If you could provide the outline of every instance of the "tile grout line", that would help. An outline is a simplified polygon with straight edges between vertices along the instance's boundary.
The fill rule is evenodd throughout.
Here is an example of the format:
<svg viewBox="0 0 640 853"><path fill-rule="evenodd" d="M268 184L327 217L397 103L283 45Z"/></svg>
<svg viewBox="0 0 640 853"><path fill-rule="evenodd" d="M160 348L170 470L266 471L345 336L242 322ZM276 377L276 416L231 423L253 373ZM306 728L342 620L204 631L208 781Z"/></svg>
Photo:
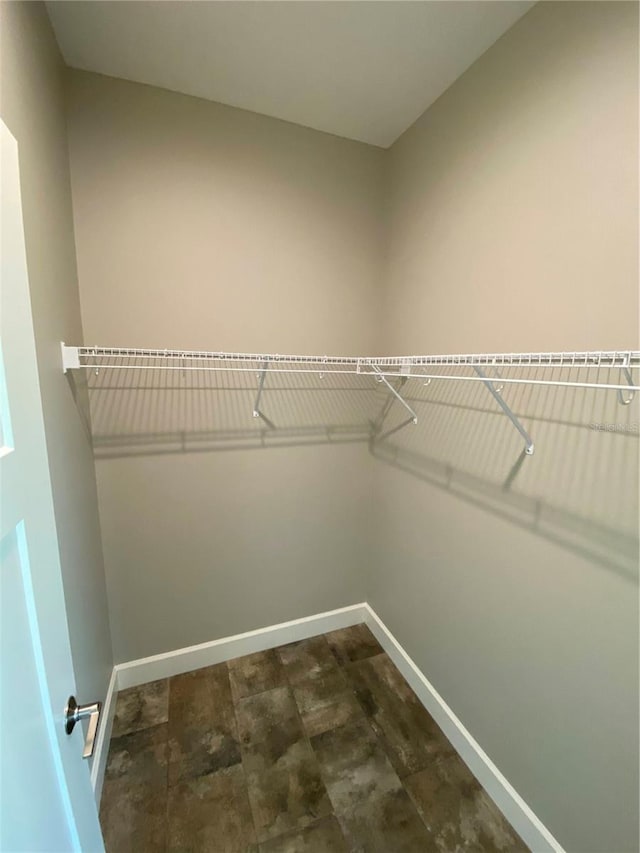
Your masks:
<svg viewBox="0 0 640 853"><path fill-rule="evenodd" d="M346 664L342 665L335 655L338 665L345 674L345 677L363 714L365 720L377 743L389 762L397 778L402 789L406 794L418 818L424 826L430 837L434 837L431 829L427 824L417 807L410 793L407 789L404 783L404 778L409 778L410 774L405 777L401 777L391 763L387 750L384 743L374 728L363 704L360 700L356 689L351 678L348 677L347 666L359 663L361 661L350 661ZM388 654L382 648L381 652L361 660L368 660ZM333 651L327 641L332 654Z"/></svg>
<svg viewBox="0 0 640 853"><path fill-rule="evenodd" d="M302 739L306 742L317 765L319 774L331 807L331 812L325 815L316 815L309 825L299 827L295 827L266 840L271 841L300 833L311 827L316 825L320 821L330 817L334 817L340 826L340 830L344 837L342 826L336 813L330 796L325 784L320 765L309 735L304 724L301 713L295 694L295 686L290 680L287 667L284 663L280 654L280 649L284 648L291 645L295 645L306 641L303 640L292 643L287 643L273 649L284 675L285 681L285 685L280 685L256 692L243 697L238 697L238 701L253 698L275 690L282 689L284 686L288 691L293 703L294 712L299 723ZM248 796L251 807L254 826L256 830L256 840L258 837L258 833L253 810L253 806L250 795ZM237 726L237 705L235 697L232 696ZM317 639L319 636L325 639L325 635L320 634L307 639ZM263 843L258 841L258 849ZM243 755L242 745L240 747L241 751L241 755ZM243 762L243 774L244 772L244 759Z"/></svg>
<svg viewBox="0 0 640 853"><path fill-rule="evenodd" d="M407 795L416 815L430 835L433 835L422 818L404 785L403 781L391 763L386 748L373 727L364 707L359 698L357 692L347 671L347 666L359 663L359 661L349 660L345 663L341 662L328 641L326 633L317 636L323 639L339 671L343 676L347 690L351 692L362 714L362 718L367 727L371 732L375 741L385 756L402 789ZM348 837L343 827L339 816L335 810L331 796L326 785L320 762L318 762L321 777L333 809L333 815L336 817L346 843ZM325 731L332 732L350 725L353 721L349 720ZM294 686L290 684L287 674L287 680L291 687L294 700L305 734L306 730L302 721L295 695ZM382 650L361 660L366 660L386 654L383 648ZM317 757L309 736L307 735L313 754ZM326 733L322 732L318 736Z"/></svg>
<svg viewBox="0 0 640 853"><path fill-rule="evenodd" d="M295 695L294 687L290 681L288 672L278 652L281 647L277 647L276 652L284 670L288 688L289 688L302 732L317 766L319 775L327 797L331 806L331 810L330 814L323 817L333 816L337 821L346 846L348 847L347 838L340 817L336 812L334 804L325 781L320 762L311 742L311 739L304 724L302 717ZM321 634L316 637L321 637L326 641L326 634ZM316 821L322 818L318 817ZM300 643L305 642L303 639Z"/></svg>
<svg viewBox="0 0 640 853"><path fill-rule="evenodd" d="M284 647L277 647L276 652L284 671L285 676L292 698L303 736L307 743L318 768L318 772L331 807L330 815L323 816L327 817L331 815L335 817L339 824L341 832L343 831L332 800L324 780L320 763L311 743L311 739L306 729L298 703L295 694L294 686L291 682L287 667L283 662L278 649ZM307 641L303 639L300 644ZM310 640L316 638L306 638ZM320 636L324 637L324 635L315 635ZM316 820L320 820L319 816Z"/></svg>
<svg viewBox="0 0 640 853"><path fill-rule="evenodd" d="M230 661L224 661L226 668L228 677L234 718L236 726L236 734L240 752L242 775L246 796L249 804L255 839L257 853L259 853L261 845L253 801L249 788L248 779L245 764L244 750L240 734L240 728L237 710L237 702L246 697L239 697L236 699L231 683L231 675L229 667ZM268 691L261 691L262 693ZM237 660L237 658L231 660Z"/></svg>

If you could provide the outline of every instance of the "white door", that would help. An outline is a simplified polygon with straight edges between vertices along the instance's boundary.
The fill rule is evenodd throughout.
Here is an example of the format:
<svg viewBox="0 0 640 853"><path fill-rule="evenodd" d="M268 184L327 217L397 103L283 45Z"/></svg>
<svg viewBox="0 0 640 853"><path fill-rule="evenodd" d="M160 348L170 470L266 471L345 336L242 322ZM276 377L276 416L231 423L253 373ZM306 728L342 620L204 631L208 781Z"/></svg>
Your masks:
<svg viewBox="0 0 640 853"><path fill-rule="evenodd" d="M75 693L67 621L62 582L36 361L25 252L20 193L17 143L4 124L0 122L1 142L0 184L1 204L0 237L1 312L0 317L0 642L0 851L103 851L103 846L87 761L82 759L84 737L82 724L69 736L64 731L64 711L69 694Z"/></svg>

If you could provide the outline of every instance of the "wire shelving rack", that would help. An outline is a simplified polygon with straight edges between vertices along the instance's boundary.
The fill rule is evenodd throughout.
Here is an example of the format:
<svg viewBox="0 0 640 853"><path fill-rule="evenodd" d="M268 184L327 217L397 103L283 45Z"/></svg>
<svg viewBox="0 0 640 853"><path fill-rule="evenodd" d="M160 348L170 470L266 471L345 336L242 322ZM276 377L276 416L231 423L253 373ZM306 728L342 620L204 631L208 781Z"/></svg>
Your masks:
<svg viewBox="0 0 640 853"><path fill-rule="evenodd" d="M533 454L533 441L501 393L508 385L531 385L616 391L621 405L629 405L640 386L632 371L640 368L640 350L561 352L491 353L372 357L280 354L276 353L235 353L208 351L81 346L68 346L62 343L63 371L78 369L131 371L229 371L254 372L257 376L256 398L253 410L254 417L265 418L260 408L266 377L272 373L315 374L320 378L327 374L368 375L386 386L390 396L382 416L375 425L380 431L384 417L395 399L406 408L410 416L405 423L417 423L417 415L400 393L407 381L420 381L426 384L436 381L482 382L525 441L526 453Z"/></svg>

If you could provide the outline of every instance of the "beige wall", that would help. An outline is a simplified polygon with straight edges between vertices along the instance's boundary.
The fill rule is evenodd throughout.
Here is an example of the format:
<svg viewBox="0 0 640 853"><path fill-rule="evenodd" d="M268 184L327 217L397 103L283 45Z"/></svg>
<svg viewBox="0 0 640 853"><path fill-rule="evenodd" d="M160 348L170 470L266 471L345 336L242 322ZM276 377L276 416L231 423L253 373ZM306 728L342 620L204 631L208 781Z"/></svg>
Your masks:
<svg viewBox="0 0 640 853"><path fill-rule="evenodd" d="M394 351L463 352L633 348L638 346L637 232L637 93L636 4L611 2L577 3L543 2L523 18L426 112L391 148L388 181L391 206L389 272L386 290L384 346Z"/></svg>
<svg viewBox="0 0 640 853"><path fill-rule="evenodd" d="M421 421L376 450L384 463L375 471L381 534L367 599L504 774L570 852L638 850L638 405L619 407L614 393L505 389L505 394L537 442L534 457L519 458L523 443L481 384L432 385L410 389ZM487 352L638 347L638 12L635 3L539 3L446 92L389 151L389 246L384 351ZM623 423L631 432L601 433L588 428L591 422Z"/></svg>
<svg viewBox="0 0 640 853"><path fill-rule="evenodd" d="M84 73L69 73L69 126L75 224L83 320L87 342L96 344L258 352L359 353L372 351L381 293L382 150L268 118L157 89ZM358 394L311 394L291 391L301 380L270 377L261 408L285 431L284 447L262 447L272 441L251 414L258 377L200 377L186 390L193 377L141 374L134 377L105 372L91 379L99 495L115 656L119 662L362 601L367 563L372 464L364 443L329 448L326 427L336 425L365 434L367 402L353 406Z"/></svg>
<svg viewBox="0 0 640 853"><path fill-rule="evenodd" d="M97 506L95 476L90 439L83 426L74 401L74 394L82 391L71 386L61 371L60 340L83 341L76 270L64 104L64 69L45 10L41 3L0 3L1 67L0 110L4 121L18 142L26 249L41 392L71 644L78 696L84 701L104 700L113 662L112 657Z"/></svg>

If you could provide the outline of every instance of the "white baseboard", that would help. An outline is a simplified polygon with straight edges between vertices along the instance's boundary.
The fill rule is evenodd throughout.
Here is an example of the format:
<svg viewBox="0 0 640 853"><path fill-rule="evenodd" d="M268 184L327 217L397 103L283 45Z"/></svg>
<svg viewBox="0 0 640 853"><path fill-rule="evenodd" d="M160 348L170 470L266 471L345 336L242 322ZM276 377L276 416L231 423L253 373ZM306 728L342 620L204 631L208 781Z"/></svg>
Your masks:
<svg viewBox="0 0 640 853"><path fill-rule="evenodd" d="M116 665L118 690L176 675L252 653L265 650L366 621L367 608L364 602L331 611L267 627L193 646Z"/></svg>
<svg viewBox="0 0 640 853"><path fill-rule="evenodd" d="M334 630L365 622L412 688L421 702L438 724L455 749L507 819L532 851L548 853L565 853L560 845L492 761L369 605L362 603L169 652L115 665L105 704L103 724L99 733L91 776L97 802L100 797L115 707L115 691L165 678Z"/></svg>
<svg viewBox="0 0 640 853"><path fill-rule="evenodd" d="M365 604L366 616L364 620L426 709L438 724L457 752L512 826L531 850L558 853L564 853L563 848L530 808L488 756L370 606Z"/></svg>
<svg viewBox="0 0 640 853"><path fill-rule="evenodd" d="M106 696L101 711L98 729L93 756L90 776L96 802L99 806L101 796L115 711L117 694L119 688L117 672L114 666L110 679Z"/></svg>

